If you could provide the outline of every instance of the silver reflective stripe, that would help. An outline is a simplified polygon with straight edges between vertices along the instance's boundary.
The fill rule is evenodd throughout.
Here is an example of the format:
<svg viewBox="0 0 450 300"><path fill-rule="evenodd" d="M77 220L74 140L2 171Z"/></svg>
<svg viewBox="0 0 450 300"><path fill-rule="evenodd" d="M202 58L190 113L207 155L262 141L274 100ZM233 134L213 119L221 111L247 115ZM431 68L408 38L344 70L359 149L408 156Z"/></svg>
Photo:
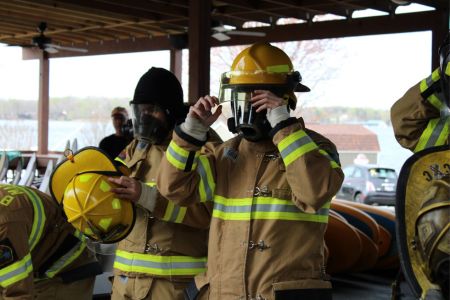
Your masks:
<svg viewBox="0 0 450 300"><path fill-rule="evenodd" d="M171 222L175 222L178 217L180 211L180 207L176 205L174 205L173 210L171 216L169 220Z"/></svg>
<svg viewBox="0 0 450 300"><path fill-rule="evenodd" d="M19 267L5 274L0 276L0 284L1 282L3 287L8 286L6 285L4 286L3 284L4 282L12 279L12 278L21 274L25 274L28 275L29 271L26 271L30 268L32 268L32 262L30 254L29 254L23 258L26 259L25 263ZM24 278L26 277L25 275Z"/></svg>
<svg viewBox="0 0 450 300"><path fill-rule="evenodd" d="M167 150L170 154L171 155L178 161L184 165L188 164L187 163L187 158L184 157L178 154L173 148L169 146Z"/></svg>
<svg viewBox="0 0 450 300"><path fill-rule="evenodd" d="M142 267L156 269L170 270L173 269L194 269L205 268L205 262L156 262L134 259L128 259L120 256L116 256L115 261L129 266L138 267Z"/></svg>
<svg viewBox="0 0 450 300"><path fill-rule="evenodd" d="M425 79L428 89L434 82L432 78L432 75L429 76Z"/></svg>
<svg viewBox="0 0 450 300"><path fill-rule="evenodd" d="M17 186L18 189L24 192L32 203L34 212L33 225L33 229L28 240L30 251L32 251L38 242L42 233L45 220L45 215L43 205L40 198L33 192L25 188Z"/></svg>
<svg viewBox="0 0 450 300"><path fill-rule="evenodd" d="M438 122L434 128L426 144L426 148L429 148L435 146L439 137L447 122L447 118L443 117L445 118L440 118Z"/></svg>
<svg viewBox="0 0 450 300"><path fill-rule="evenodd" d="M55 262L53 264L45 273L48 278L52 278L57 274L64 268L69 264L79 257L83 250L85 249L86 245L84 240L84 236L79 232L77 230L74 234L74 236L78 238L79 240L76 245L75 245L67 252Z"/></svg>
<svg viewBox="0 0 450 300"><path fill-rule="evenodd" d="M261 212L283 212L304 213L298 209L295 205L271 204L260 204L254 203L250 205L245 205L233 206L225 205L215 202L214 205L214 210L218 210L225 213L238 213ZM314 215L328 215L329 209L327 208L320 208Z"/></svg>
<svg viewBox="0 0 450 300"><path fill-rule="evenodd" d="M293 142L282 151L281 152L282 157L285 158L291 153L297 149L313 141L311 139L309 136L305 135L305 136Z"/></svg>
<svg viewBox="0 0 450 300"><path fill-rule="evenodd" d="M206 195L206 201L211 201L213 198L213 192L209 184L205 167L203 163L202 159L199 159L199 162L197 166L197 171L200 176L202 182L204 187L204 191Z"/></svg>

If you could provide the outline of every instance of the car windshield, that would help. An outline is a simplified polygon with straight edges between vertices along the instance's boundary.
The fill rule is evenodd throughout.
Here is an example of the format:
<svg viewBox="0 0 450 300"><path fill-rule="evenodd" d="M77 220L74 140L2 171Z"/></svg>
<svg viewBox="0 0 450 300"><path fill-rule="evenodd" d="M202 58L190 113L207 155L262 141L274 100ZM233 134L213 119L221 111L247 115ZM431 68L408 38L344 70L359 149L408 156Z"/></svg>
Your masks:
<svg viewBox="0 0 450 300"><path fill-rule="evenodd" d="M397 176L395 170L391 169L381 168L373 168L369 169L370 178L380 178L385 179L383 178L393 179L397 179Z"/></svg>

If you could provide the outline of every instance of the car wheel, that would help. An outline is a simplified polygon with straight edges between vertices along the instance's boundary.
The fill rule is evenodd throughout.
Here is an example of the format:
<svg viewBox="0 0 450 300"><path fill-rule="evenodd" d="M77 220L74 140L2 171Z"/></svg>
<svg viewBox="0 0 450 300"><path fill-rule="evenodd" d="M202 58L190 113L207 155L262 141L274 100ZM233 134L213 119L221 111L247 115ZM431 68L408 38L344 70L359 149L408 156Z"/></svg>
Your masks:
<svg viewBox="0 0 450 300"><path fill-rule="evenodd" d="M354 201L358 203L364 203L362 198L362 194L360 193L356 193L354 196Z"/></svg>

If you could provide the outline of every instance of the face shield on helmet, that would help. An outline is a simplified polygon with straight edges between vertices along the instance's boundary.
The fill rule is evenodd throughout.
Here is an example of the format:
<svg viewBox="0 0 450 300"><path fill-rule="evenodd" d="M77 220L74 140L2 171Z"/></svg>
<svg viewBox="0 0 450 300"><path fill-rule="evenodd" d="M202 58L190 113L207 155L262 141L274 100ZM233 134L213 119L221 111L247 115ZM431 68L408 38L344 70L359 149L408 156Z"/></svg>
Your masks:
<svg viewBox="0 0 450 300"><path fill-rule="evenodd" d="M132 112L132 120L134 136L135 138L146 141L152 144L159 144L164 141L167 137L170 131L167 124L166 119L166 114L164 110L157 105L151 104L135 103L131 102L130 104Z"/></svg>
<svg viewBox="0 0 450 300"><path fill-rule="evenodd" d="M137 84L132 101L130 103L132 114L132 120L134 132L134 137L145 143L159 144L165 140L176 124L184 120L187 112L183 103L183 91L180 83L174 74L165 69L153 67L142 75Z"/></svg>
<svg viewBox="0 0 450 300"><path fill-rule="evenodd" d="M294 110L296 102L294 91L308 91L310 89L300 83L301 79L300 73L293 70L292 64L289 58L282 50L267 43L257 43L248 48L244 49L235 59L232 65L232 71L224 73L221 78L221 83L219 97L219 101L222 106L222 112L228 120L228 127L231 132L242 134L245 139L252 141L257 141L268 137L271 127L266 115L266 110L259 112L253 107L250 101L254 94L255 90L267 90L279 97L285 99L285 104Z"/></svg>

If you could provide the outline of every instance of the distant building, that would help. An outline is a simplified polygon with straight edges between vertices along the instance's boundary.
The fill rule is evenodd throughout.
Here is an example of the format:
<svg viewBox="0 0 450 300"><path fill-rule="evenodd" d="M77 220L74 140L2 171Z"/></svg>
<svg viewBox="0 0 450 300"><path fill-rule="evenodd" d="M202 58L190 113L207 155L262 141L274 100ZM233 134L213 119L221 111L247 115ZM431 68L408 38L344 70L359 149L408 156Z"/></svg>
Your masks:
<svg viewBox="0 0 450 300"><path fill-rule="evenodd" d="M331 140L336 146L338 150L342 167L355 163L363 163L378 164L378 153L380 152L380 148L377 135L363 126L356 124L306 124L307 128L314 130Z"/></svg>

